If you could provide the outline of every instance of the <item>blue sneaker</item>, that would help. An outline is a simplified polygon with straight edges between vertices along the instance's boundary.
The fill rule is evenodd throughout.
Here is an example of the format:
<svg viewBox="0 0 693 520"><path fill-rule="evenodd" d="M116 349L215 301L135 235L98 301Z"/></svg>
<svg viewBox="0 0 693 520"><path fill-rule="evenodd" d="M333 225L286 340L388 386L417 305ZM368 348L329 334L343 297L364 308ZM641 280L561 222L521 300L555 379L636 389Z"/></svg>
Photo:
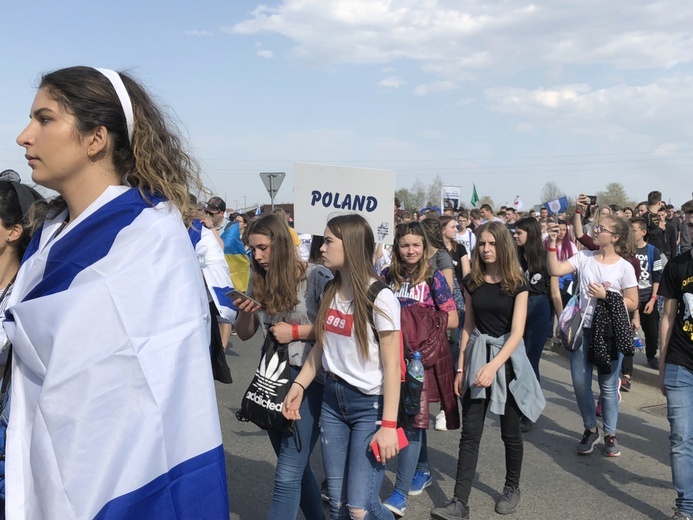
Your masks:
<svg viewBox="0 0 693 520"><path fill-rule="evenodd" d="M420 470L415 473L413 478L412 483L408 496L415 496L421 494L425 488L429 487L432 483L432 474L428 471L424 471Z"/></svg>
<svg viewBox="0 0 693 520"><path fill-rule="evenodd" d="M394 490L392 494L388 499L383 502L383 505L397 516L402 517L406 509L407 504L407 500L402 492L398 490Z"/></svg>

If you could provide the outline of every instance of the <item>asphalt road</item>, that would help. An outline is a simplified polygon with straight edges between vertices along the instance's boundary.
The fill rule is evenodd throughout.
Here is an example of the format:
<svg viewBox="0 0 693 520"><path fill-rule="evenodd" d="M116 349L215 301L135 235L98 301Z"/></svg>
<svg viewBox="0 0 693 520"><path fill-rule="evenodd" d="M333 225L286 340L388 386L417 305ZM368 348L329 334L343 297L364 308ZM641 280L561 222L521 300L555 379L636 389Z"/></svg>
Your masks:
<svg viewBox="0 0 693 520"><path fill-rule="evenodd" d="M618 426L622 457L605 459L597 449L589 456L577 457L575 450L583 429L573 395L567 358L546 350L541 364L542 380L547 406L534 430L525 435L525 450L521 485L522 501L518 510L512 517L519 519L609 519L624 520L647 519L663 520L672 516L675 495L671 483L668 449L668 428L664 398L655 387L634 381L631 392L625 393L621 406ZM265 432L251 424L237 422L235 412L258 364L261 339L259 335L246 342L231 337L233 347L227 357L235 382L230 385L217 384L217 394L227 461L231 519L256 520L265 518L272 493L275 456ZM429 429L429 455L435 483L418 496L410 498L404 519L428 519L430 509L442 504L453 491L460 431L439 432ZM502 489L505 470L498 418L489 413L486 422L475 483L470 500L472 518L476 520L501 518L493 510ZM380 496L385 500L393 489L395 465L390 463ZM320 449L315 448L312 465L317 477L322 480L323 473Z"/></svg>

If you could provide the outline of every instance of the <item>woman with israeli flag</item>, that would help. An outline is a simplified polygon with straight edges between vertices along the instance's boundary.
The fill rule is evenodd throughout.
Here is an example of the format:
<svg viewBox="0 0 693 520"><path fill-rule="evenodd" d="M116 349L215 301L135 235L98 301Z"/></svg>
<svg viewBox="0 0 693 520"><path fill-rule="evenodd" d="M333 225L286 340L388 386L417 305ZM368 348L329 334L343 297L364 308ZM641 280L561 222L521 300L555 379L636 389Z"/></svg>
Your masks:
<svg viewBox="0 0 693 520"><path fill-rule="evenodd" d="M8 519L229 518L225 461L209 357L209 307L200 267L181 215L189 215L188 189L200 186L198 167L183 149L181 139L142 87L127 74L86 67L71 67L43 75L30 114L30 122L16 140L25 149L34 182L56 191L61 196L42 208L45 220L27 249L10 298L4 327L14 350L10 418L7 435L6 512Z"/></svg>

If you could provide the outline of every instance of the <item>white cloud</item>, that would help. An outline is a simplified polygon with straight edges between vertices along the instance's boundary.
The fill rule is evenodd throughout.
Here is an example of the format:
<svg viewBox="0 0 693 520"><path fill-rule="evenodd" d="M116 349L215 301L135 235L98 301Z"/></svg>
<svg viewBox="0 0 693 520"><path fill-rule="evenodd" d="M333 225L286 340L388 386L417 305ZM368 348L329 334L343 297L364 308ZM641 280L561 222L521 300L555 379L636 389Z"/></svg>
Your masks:
<svg viewBox="0 0 693 520"><path fill-rule="evenodd" d="M393 67L386 67L384 68L383 68L379 71L383 74L391 74L395 72L397 68Z"/></svg>
<svg viewBox="0 0 693 520"><path fill-rule="evenodd" d="M444 92L454 90L457 88L457 85L452 82L448 81L440 81L427 84L423 84L419 85L414 89L414 93L418 96L424 96L428 95L432 93Z"/></svg>
<svg viewBox="0 0 693 520"><path fill-rule="evenodd" d="M377 83L378 86L384 88L398 88L407 83L404 79L392 76L385 78Z"/></svg>
<svg viewBox="0 0 693 520"><path fill-rule="evenodd" d="M203 37L208 36L212 36L213 34L214 33L208 31L202 30L187 30L183 33L187 36Z"/></svg>
<svg viewBox="0 0 693 520"><path fill-rule="evenodd" d="M274 57L274 55L273 51L269 50L259 50L255 53L259 56L265 58L270 59Z"/></svg>
<svg viewBox="0 0 693 520"><path fill-rule="evenodd" d="M423 70L444 80L458 81L478 77L483 71L492 75L536 67L559 70L565 65L605 65L618 69L635 70L676 66L693 61L693 4L688 0L641 1L629 3L627 9L619 3L565 0L537 0L530 4L523 0L496 2L469 0L463 4L456 0L283 0L276 7L260 6L245 20L221 30L238 34L251 35L265 33L282 35L291 41L293 57L313 63L326 65L387 63L403 59L418 62Z"/></svg>
<svg viewBox="0 0 693 520"><path fill-rule="evenodd" d="M566 85L548 88L529 89L512 87L490 88L483 92L492 110L502 113L516 115L553 127L565 127L576 133L590 136L643 135L664 136L668 140L678 140L693 131L693 76L665 78L649 84L633 86L621 84L606 88L594 89L585 84ZM673 121L677 121L676 126L671 125Z"/></svg>

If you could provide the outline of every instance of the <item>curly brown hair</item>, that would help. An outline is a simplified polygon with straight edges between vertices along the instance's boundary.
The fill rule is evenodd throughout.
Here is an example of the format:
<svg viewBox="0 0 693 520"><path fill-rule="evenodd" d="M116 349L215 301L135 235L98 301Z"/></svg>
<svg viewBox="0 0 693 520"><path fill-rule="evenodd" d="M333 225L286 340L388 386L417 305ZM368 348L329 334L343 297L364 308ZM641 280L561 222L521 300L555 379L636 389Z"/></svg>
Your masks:
<svg viewBox="0 0 693 520"><path fill-rule="evenodd" d="M176 207L188 222L193 212L189 200L189 192L207 193L201 181L199 164L185 149L185 142L176 125L153 100L144 88L135 79L125 72L119 72L131 101L134 115L134 130L132 146L129 142L125 117L120 101L110 80L96 69L84 66L77 66L58 70L42 75L39 85L69 113L75 117L78 132L82 135L101 126L106 128L112 143L112 160L115 168L121 175L124 182L138 188L145 199L150 201L153 194L162 195ZM64 200L60 196L34 213L34 220L43 218L52 210L62 210L65 206Z"/></svg>

